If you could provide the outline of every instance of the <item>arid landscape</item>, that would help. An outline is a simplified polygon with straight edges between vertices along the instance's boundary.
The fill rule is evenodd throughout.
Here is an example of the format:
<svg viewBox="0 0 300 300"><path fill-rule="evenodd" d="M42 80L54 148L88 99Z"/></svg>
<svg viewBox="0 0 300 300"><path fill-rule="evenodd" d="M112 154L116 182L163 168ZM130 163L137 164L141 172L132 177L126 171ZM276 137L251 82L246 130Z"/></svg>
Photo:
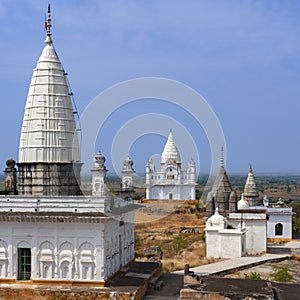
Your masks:
<svg viewBox="0 0 300 300"><path fill-rule="evenodd" d="M160 254L155 252L162 252L161 256L163 264L163 271L168 272L176 270L183 269L185 264L189 263L191 267L209 263L215 260L205 258L204 216L204 213L197 209L197 201L149 201L142 203L143 207L135 214L135 255L138 260L155 260L160 258Z"/></svg>
<svg viewBox="0 0 300 300"><path fill-rule="evenodd" d="M221 260L210 258L206 258L204 229L205 225L205 213L197 201L147 201L138 201L142 208L135 213L135 252L136 260L145 261L156 261L161 259L164 273L161 279L164 283L165 287L161 291L149 290L144 299L157 299L170 296L169 292L170 288L178 296L179 291L183 286L182 279L169 272L184 269L185 263L192 267L213 263ZM300 262L298 256L292 256L291 258L274 262L263 263L256 266L234 271L221 276L225 278L245 279L254 280L263 280L260 282L272 282L294 284L299 284L300 280ZM292 287L290 294L286 299L295 295L295 285L288 285ZM296 209L298 206L298 201L290 202ZM294 216L295 221L299 216L299 211L297 208L297 212ZM172 282L177 282L177 287L172 286Z"/></svg>

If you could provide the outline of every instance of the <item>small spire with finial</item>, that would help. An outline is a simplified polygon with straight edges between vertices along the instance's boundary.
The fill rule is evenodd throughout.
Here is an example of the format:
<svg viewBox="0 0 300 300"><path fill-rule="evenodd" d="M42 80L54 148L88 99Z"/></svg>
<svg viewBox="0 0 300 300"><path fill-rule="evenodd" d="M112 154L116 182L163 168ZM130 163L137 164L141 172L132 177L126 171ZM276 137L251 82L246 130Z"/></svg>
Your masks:
<svg viewBox="0 0 300 300"><path fill-rule="evenodd" d="M220 166L223 167L224 167L224 149L222 145L221 150Z"/></svg>
<svg viewBox="0 0 300 300"><path fill-rule="evenodd" d="M51 16L50 3L48 6L48 17L46 22L45 20L45 26L47 33L47 35L45 41L46 44L50 45L52 44L51 33Z"/></svg>
<svg viewBox="0 0 300 300"><path fill-rule="evenodd" d="M252 164L250 162L249 167L249 172L252 173L253 173Z"/></svg>

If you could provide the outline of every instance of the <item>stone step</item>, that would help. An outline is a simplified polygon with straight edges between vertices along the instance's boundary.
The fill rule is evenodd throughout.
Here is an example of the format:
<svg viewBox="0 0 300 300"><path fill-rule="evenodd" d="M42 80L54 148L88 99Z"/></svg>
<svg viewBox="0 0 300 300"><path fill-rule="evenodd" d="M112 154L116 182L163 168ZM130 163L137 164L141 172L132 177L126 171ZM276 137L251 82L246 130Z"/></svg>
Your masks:
<svg viewBox="0 0 300 300"><path fill-rule="evenodd" d="M156 290L161 290L163 288L164 284L164 282L160 280L159 280L155 283L154 288Z"/></svg>
<svg viewBox="0 0 300 300"><path fill-rule="evenodd" d="M267 247L267 253L274 254L288 254L288 255L292 254L292 252L291 248L290 248L283 246L282 247L278 246L273 246L271 247Z"/></svg>
<svg viewBox="0 0 300 300"><path fill-rule="evenodd" d="M153 276L148 280L148 288L151 289L155 289L155 287L158 281L159 281L160 275L159 277Z"/></svg>

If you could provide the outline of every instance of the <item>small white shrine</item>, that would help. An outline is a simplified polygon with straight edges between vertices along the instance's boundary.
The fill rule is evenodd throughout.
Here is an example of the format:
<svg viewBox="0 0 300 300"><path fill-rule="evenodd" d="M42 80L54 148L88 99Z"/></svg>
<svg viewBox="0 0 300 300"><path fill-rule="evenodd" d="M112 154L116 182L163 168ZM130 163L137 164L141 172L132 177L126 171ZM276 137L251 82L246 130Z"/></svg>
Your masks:
<svg viewBox="0 0 300 300"><path fill-rule="evenodd" d="M267 237L274 240L292 240L292 214L293 216L292 208L285 205L281 199L276 203L274 205L270 205L268 200L266 196L264 198L264 204L267 208L268 219L267 224Z"/></svg>
<svg viewBox="0 0 300 300"><path fill-rule="evenodd" d="M236 228L228 228L227 219L219 214L217 207L215 212L206 222L205 232L206 232L206 257L223 258L236 258L244 256L246 253L246 230L243 223L239 223Z"/></svg>

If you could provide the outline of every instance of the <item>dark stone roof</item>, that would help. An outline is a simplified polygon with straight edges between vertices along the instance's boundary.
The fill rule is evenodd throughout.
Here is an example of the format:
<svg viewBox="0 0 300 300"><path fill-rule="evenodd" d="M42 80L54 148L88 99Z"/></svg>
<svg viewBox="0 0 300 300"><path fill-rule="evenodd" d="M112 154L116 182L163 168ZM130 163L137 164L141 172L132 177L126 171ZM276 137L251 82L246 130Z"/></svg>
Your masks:
<svg viewBox="0 0 300 300"><path fill-rule="evenodd" d="M201 278L201 283L198 285L189 285L189 289L190 288L197 291L202 294L206 294L217 293L221 295L230 299L243 299L247 296L256 299L267 299L290 300L294 300L299 298L300 284L280 283L273 282L265 280L255 280L232 278L216 277L210 276L206 276Z"/></svg>
<svg viewBox="0 0 300 300"><path fill-rule="evenodd" d="M218 191L219 192L230 192L232 191L232 187L231 185L225 169L223 166L221 166L218 174L215 180L212 188L212 192L215 193Z"/></svg>

